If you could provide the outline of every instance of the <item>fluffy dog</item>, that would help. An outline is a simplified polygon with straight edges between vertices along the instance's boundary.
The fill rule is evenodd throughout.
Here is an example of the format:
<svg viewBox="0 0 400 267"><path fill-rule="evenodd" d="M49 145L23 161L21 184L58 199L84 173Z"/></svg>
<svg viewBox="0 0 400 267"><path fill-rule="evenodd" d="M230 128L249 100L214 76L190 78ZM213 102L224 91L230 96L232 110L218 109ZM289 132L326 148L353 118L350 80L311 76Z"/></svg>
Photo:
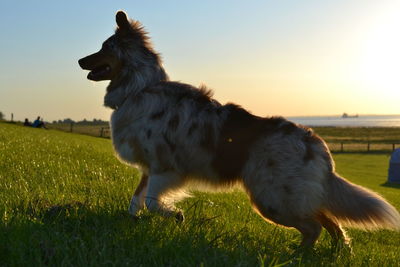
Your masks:
<svg viewBox="0 0 400 267"><path fill-rule="evenodd" d="M313 246L324 226L334 240L348 242L342 225L368 229L383 228L400 229L400 216L396 209L375 193L347 181L336 173L333 160L325 142L310 129L293 123L281 117L261 118L234 104L222 105L212 98L212 93L205 86L197 88L187 84L170 81L161 63L160 57L153 48L145 31L138 21L129 20L124 12L120 11L116 14L117 30L104 42L100 51L79 60L80 67L89 71L88 79L95 81L110 80L103 104L114 110L111 117L112 141L118 157L126 163L139 166L143 175L130 203L129 212L133 215L146 206L150 210L166 216L174 216L183 220L183 213L175 208L173 197L191 182L218 188L240 184L247 192L254 208L264 219L286 227L293 227L300 231L303 237L301 246Z"/></svg>

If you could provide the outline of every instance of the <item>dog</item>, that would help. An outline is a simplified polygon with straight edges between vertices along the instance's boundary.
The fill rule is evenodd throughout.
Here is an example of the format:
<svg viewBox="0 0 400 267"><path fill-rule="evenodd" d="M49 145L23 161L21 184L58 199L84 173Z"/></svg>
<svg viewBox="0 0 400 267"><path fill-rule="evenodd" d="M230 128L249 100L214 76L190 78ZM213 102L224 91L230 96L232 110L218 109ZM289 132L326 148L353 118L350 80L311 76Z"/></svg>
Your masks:
<svg viewBox="0 0 400 267"><path fill-rule="evenodd" d="M113 110L110 122L114 149L120 160L128 164L138 166L142 172L141 180L133 195L128 212L133 215L145 207L164 216L174 216L179 220L183 220L183 213L174 206L175 202L186 195L181 193L190 184L200 184L215 188L229 188L235 185L241 185L247 193L256 212L266 220L282 226L296 228L302 235L301 247L309 247L315 245L323 226L335 241L348 244L349 240L342 226L356 227L367 230L381 228L400 229L400 216L396 209L376 193L348 181L338 175L330 152L325 142L309 128L293 123L281 117L259 117L232 103L222 105L212 97L211 91L204 86L196 87L178 82L170 81L164 69L159 55L153 48L147 33L138 21L130 20L122 10L116 13L117 27L114 34L103 43L100 51L79 60L80 68L90 71L87 78L94 81L110 80L103 104Z"/></svg>

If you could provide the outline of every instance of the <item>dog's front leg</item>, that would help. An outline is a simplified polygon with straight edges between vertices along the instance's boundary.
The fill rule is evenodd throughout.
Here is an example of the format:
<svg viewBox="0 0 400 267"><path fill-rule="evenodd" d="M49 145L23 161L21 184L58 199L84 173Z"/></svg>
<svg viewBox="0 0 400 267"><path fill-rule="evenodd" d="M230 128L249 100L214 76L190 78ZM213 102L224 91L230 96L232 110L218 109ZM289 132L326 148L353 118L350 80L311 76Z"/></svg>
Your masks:
<svg viewBox="0 0 400 267"><path fill-rule="evenodd" d="M131 200L129 208L129 213L134 216L136 215L138 211L144 208L144 200L147 189L148 181L148 175L145 173L143 173L140 181Z"/></svg>
<svg viewBox="0 0 400 267"><path fill-rule="evenodd" d="M178 189L183 183L182 179L180 176L173 173L164 173L160 174L150 174L147 193L145 198L145 202L148 209L153 212L156 212L164 216L169 217L175 216L177 220L182 221L183 219L183 213L174 206L173 203L166 203L161 200L164 195L172 192Z"/></svg>

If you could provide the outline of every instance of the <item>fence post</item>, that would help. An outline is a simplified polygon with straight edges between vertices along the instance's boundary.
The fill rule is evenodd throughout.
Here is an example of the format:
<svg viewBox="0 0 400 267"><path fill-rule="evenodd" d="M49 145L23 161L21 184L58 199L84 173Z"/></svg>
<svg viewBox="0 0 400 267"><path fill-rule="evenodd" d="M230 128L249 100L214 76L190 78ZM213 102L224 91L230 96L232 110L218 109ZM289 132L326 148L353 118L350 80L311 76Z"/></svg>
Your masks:
<svg viewBox="0 0 400 267"><path fill-rule="evenodd" d="M71 122L70 125L70 131L72 134L73 130L73 122Z"/></svg>
<svg viewBox="0 0 400 267"><path fill-rule="evenodd" d="M103 137L104 129L104 127L101 127L100 133L100 137Z"/></svg>
<svg viewBox="0 0 400 267"><path fill-rule="evenodd" d="M343 152L343 142L341 142L341 152Z"/></svg>
<svg viewBox="0 0 400 267"><path fill-rule="evenodd" d="M395 143L393 143L392 146L392 151L396 150L395 149Z"/></svg>
<svg viewBox="0 0 400 267"><path fill-rule="evenodd" d="M368 140L367 147L367 152L371 151L370 150L370 142Z"/></svg>

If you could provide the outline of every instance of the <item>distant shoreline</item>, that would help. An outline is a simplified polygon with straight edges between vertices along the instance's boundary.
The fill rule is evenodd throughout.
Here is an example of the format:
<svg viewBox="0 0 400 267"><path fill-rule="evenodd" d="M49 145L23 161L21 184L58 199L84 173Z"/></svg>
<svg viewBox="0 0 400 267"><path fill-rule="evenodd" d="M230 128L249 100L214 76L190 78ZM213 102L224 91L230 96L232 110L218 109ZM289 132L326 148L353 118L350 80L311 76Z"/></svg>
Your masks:
<svg viewBox="0 0 400 267"><path fill-rule="evenodd" d="M284 116L282 117L291 118L302 118L319 117L338 117L338 118L342 117L343 113L341 114L321 115L296 115ZM385 116L399 116L400 118L400 114L362 114L356 113L360 116L358 117L365 117L374 116L378 117ZM276 115L272 115L275 116L279 116L277 113ZM352 112L351 114L353 114Z"/></svg>
<svg viewBox="0 0 400 267"><path fill-rule="evenodd" d="M285 117L288 119L296 123L312 127L325 127L329 126L334 127L400 127L400 115L359 115L358 117L354 117L342 118L339 114L334 116L297 116Z"/></svg>

